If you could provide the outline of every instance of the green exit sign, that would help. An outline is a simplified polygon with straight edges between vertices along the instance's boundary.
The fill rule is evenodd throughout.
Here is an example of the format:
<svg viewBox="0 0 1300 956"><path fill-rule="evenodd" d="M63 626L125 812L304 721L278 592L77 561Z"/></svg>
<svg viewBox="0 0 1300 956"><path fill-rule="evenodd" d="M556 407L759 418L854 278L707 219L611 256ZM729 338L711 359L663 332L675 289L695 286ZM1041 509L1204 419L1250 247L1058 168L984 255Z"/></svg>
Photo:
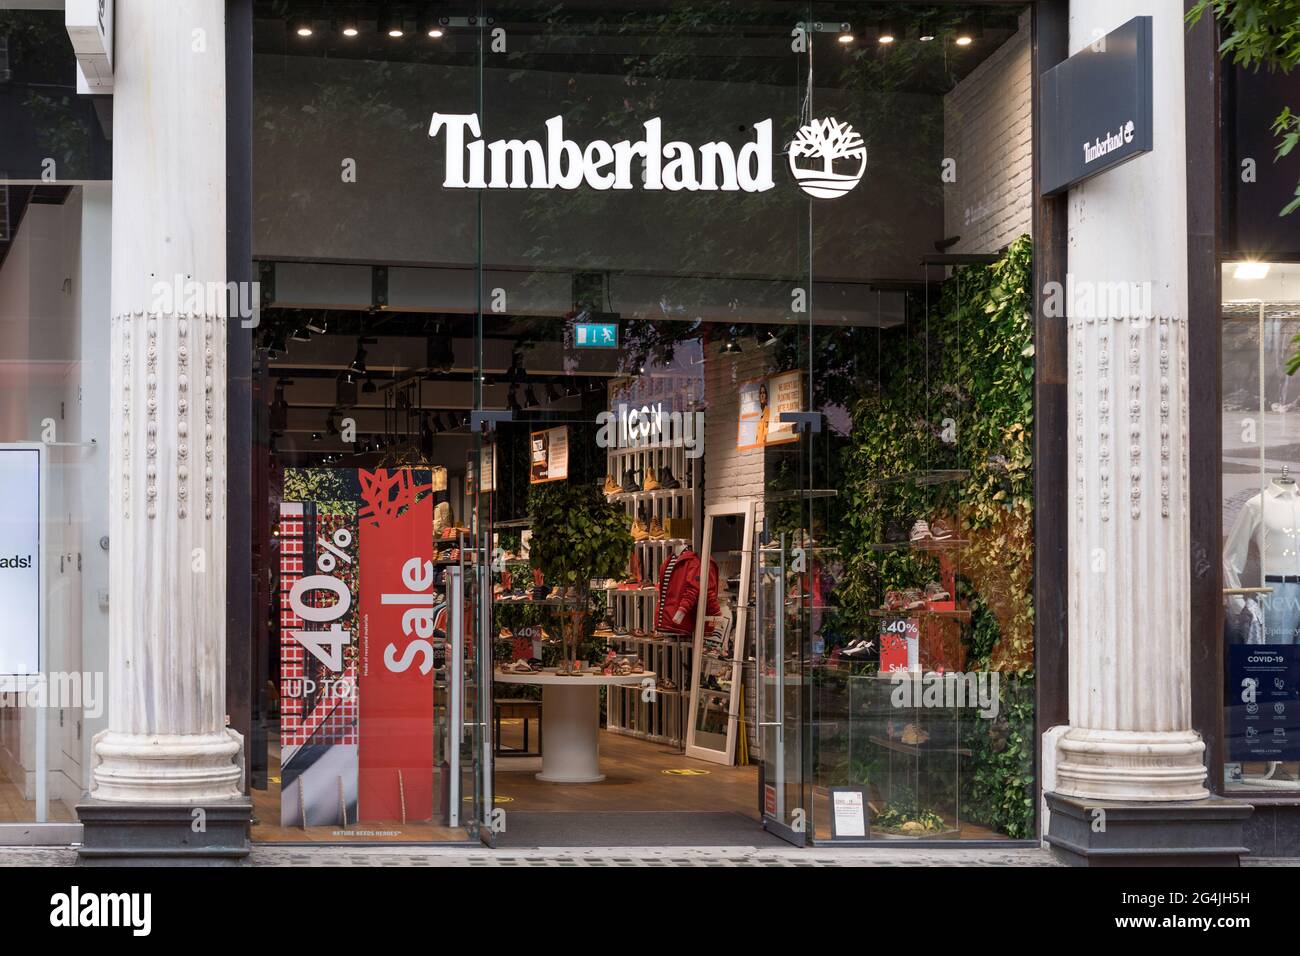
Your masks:
<svg viewBox="0 0 1300 956"><path fill-rule="evenodd" d="M579 348L618 348L618 327L616 323L576 323L575 328L575 346Z"/></svg>

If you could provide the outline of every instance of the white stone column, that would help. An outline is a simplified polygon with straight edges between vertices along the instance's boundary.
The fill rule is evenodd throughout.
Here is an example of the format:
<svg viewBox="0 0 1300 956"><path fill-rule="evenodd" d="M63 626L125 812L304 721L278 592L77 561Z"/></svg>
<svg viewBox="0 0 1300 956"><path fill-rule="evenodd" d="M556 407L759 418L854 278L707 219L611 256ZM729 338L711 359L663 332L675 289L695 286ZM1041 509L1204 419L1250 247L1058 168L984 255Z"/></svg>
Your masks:
<svg viewBox="0 0 1300 956"><path fill-rule="evenodd" d="M226 367L225 64L223 0L117 0L114 92L110 453L110 630L109 729L95 737L92 797L108 802L193 804L237 798L242 785L241 739L225 727L225 383Z"/></svg>
<svg viewBox="0 0 1300 956"><path fill-rule="evenodd" d="M1069 302L1069 607L1070 728L1059 738L1055 791L1066 796L1123 801L1172 801L1205 798L1204 744L1191 726L1187 372L1188 256L1185 147L1184 28L1180 0L1094 0L1070 6L1070 49L1073 54L1136 15L1153 16L1155 150L1070 191L1069 268L1074 289Z"/></svg>

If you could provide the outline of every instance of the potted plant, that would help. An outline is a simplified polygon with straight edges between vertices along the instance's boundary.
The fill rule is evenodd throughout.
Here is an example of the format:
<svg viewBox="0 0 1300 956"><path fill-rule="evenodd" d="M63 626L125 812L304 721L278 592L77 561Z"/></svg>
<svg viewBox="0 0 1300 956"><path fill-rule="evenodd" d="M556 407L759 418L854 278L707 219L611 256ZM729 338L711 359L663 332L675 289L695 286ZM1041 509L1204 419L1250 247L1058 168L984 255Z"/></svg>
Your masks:
<svg viewBox="0 0 1300 956"><path fill-rule="evenodd" d="M579 644L586 632L586 619L590 604L590 583L591 579L621 576L627 567L633 543L626 514L619 506L607 500L597 486L562 482L533 485L529 491L528 508L533 533L530 545L530 563L541 572L547 585L563 587L566 598L562 614L563 654L562 671L575 664Z"/></svg>

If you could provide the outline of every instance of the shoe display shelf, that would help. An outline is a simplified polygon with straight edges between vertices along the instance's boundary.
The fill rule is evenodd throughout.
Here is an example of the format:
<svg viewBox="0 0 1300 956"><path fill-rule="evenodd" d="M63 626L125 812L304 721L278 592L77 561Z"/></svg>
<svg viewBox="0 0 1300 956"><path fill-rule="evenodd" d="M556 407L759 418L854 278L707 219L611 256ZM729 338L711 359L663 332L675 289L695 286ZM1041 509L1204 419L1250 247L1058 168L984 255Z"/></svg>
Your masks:
<svg viewBox="0 0 1300 956"><path fill-rule="evenodd" d="M686 448L663 441L607 450L607 471L622 487L635 488L606 496L623 507L630 523L639 520L647 535L636 534L631 572L639 570L641 588L606 588L607 607L613 622L628 635L608 638L608 646L618 653L639 656L646 669L672 681L672 689L657 688L652 700L645 700L641 686L610 686L607 701L607 729L612 732L677 747L684 746L692 640L661 635L635 638L629 632L639 630L654 635L658 572L665 559L686 546L695 546L700 521L696 491L703 459L687 457ZM657 381L653 395L631 395L611 385L610 405L669 399L675 408L694 406L670 378ZM690 538L683 535L648 537L649 529L666 529L669 518L692 529ZM649 477L676 483L678 487L645 487Z"/></svg>

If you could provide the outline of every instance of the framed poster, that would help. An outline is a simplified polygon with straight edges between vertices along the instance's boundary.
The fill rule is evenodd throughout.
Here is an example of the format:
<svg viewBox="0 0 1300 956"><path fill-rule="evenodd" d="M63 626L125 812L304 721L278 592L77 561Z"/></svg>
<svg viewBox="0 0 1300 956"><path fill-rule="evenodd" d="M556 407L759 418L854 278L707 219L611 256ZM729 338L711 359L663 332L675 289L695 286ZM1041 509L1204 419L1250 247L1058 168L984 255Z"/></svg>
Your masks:
<svg viewBox="0 0 1300 956"><path fill-rule="evenodd" d="M746 450L797 441L799 436L794 430L794 423L781 421L781 413L802 411L802 372L796 369L763 379L750 380L740 384L737 441L737 450Z"/></svg>
<svg viewBox="0 0 1300 956"><path fill-rule="evenodd" d="M739 389L739 407L737 441L737 450L745 450L762 447L764 443L764 436L760 431L765 431L766 399L766 380L758 379L740 383Z"/></svg>
<svg viewBox="0 0 1300 956"><path fill-rule="evenodd" d="M867 806L865 792L862 788L842 787L830 787L831 808L832 839L860 839L867 837Z"/></svg>
<svg viewBox="0 0 1300 956"><path fill-rule="evenodd" d="M479 492L484 493L493 493L496 489L496 469L495 444L485 444L480 448L479 465Z"/></svg>
<svg viewBox="0 0 1300 956"><path fill-rule="evenodd" d="M5 627L0 630L0 675L32 675L40 672L44 620L42 519L44 504L45 447L38 443L0 444L0 499L6 504L0 519L0 606L5 610Z"/></svg>
<svg viewBox="0 0 1300 956"><path fill-rule="evenodd" d="M568 427L563 426L530 433L530 484L536 484L567 479L569 456Z"/></svg>
<svg viewBox="0 0 1300 956"><path fill-rule="evenodd" d="M803 410L802 371L794 370L771 377L768 383L769 395L769 417L770 425L766 431L765 444L770 445L798 441L798 435L794 429L794 423L781 421L781 415L786 412L797 412Z"/></svg>

